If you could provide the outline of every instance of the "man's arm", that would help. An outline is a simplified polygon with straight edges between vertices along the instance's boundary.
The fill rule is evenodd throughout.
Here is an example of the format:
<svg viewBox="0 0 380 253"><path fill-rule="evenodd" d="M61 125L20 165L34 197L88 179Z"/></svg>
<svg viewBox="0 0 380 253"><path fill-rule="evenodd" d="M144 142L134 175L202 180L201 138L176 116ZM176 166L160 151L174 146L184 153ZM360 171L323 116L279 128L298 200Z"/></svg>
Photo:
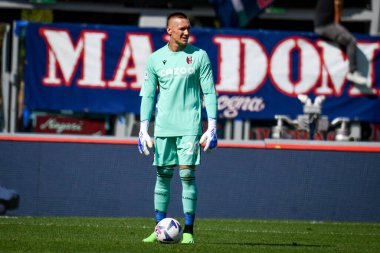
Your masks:
<svg viewBox="0 0 380 253"><path fill-rule="evenodd" d="M149 124L151 116L153 109L154 101L154 97L148 96L143 96L141 101L140 116L140 127L138 143L138 147L140 154L144 153L145 155L149 155L150 153L148 149L148 148L152 148L153 144L151 138L148 133Z"/></svg>
<svg viewBox="0 0 380 253"><path fill-rule="evenodd" d="M140 113L140 127L138 143L138 147L140 154L144 153L145 155L149 155L149 150L147 149L153 146L151 138L148 133L149 124L153 110L154 106L156 88L158 83L157 78L155 75L154 69L152 66L152 61L150 57L147 64L147 69L145 75L144 82L142 86L140 93L141 98Z"/></svg>
<svg viewBox="0 0 380 253"><path fill-rule="evenodd" d="M154 97L150 96L142 96L140 110L140 121L145 121L146 119L149 123L150 121L153 110L154 104Z"/></svg>
<svg viewBox="0 0 380 253"><path fill-rule="evenodd" d="M208 118L211 118L216 119L217 117L217 98L216 93L211 93L207 94L204 94L204 98L205 106Z"/></svg>
<svg viewBox="0 0 380 253"><path fill-rule="evenodd" d="M341 19L343 4L343 0L334 0L334 20L336 24L339 24Z"/></svg>
<svg viewBox="0 0 380 253"><path fill-rule="evenodd" d="M204 95L204 100L208 118L208 128L205 133L201 137L200 144L206 142L204 150L205 151L211 150L217 147L217 134L216 132L217 128L216 124L217 118L217 97L213 80L211 65L210 61L206 52L202 56L202 61L203 63L200 72L200 78L201 88Z"/></svg>
<svg viewBox="0 0 380 253"><path fill-rule="evenodd" d="M208 119L208 128L205 133L201 136L200 143L201 144L205 142L206 142L204 150L205 151L211 150L217 147L217 132L216 134L217 128L216 124L217 122L217 98L216 93L211 93L207 94L204 94L204 98Z"/></svg>

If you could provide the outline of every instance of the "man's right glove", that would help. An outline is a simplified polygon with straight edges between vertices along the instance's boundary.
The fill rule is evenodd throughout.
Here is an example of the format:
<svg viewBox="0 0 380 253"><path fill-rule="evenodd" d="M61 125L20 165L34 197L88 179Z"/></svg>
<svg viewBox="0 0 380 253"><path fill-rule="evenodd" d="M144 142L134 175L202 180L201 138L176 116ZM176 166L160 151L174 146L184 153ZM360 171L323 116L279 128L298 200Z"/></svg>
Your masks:
<svg viewBox="0 0 380 253"><path fill-rule="evenodd" d="M203 144L206 140L205 148L204 146L204 151L212 150L216 148L217 147L217 143L216 124L216 120L212 118L208 118L208 128L205 133L201 136L200 140L200 144Z"/></svg>
<svg viewBox="0 0 380 253"><path fill-rule="evenodd" d="M148 133L149 121L147 120L145 120L140 122L140 129L138 143L138 147L139 151L142 155L143 152L145 155L149 155L150 153L148 149L148 147L152 149L153 145L151 138Z"/></svg>

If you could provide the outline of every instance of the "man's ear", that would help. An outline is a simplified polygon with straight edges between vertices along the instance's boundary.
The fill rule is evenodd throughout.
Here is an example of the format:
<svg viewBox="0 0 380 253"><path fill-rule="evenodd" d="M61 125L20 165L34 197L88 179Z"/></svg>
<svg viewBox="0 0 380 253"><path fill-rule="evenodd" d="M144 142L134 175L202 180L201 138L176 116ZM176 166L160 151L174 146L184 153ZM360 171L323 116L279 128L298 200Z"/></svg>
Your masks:
<svg viewBox="0 0 380 253"><path fill-rule="evenodd" d="M170 27L167 27L167 32L170 36L172 32Z"/></svg>

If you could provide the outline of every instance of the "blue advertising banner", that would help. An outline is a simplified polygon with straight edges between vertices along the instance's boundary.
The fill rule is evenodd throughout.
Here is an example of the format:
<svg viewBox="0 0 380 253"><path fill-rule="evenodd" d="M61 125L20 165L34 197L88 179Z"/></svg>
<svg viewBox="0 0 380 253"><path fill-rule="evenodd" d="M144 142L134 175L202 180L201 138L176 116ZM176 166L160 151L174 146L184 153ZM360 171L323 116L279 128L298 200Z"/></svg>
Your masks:
<svg viewBox="0 0 380 253"><path fill-rule="evenodd" d="M277 113L294 117L302 113L302 104L296 97L301 94L309 96L312 100L319 95L325 95L322 113L330 118L345 117L356 120L372 122L380 122L380 37L357 35L359 68L369 81L364 85L356 85L346 80L348 69L347 57L341 49L311 33L261 30L219 29L193 28L190 42L206 51L212 61L214 78L218 94L219 117L228 118L273 119ZM168 39L165 29L125 26L29 23L26 30L25 104L28 108L34 110L71 110L79 112L107 113L114 114L130 112L139 113L140 102L139 91L143 82L146 62L150 54L167 43Z"/></svg>

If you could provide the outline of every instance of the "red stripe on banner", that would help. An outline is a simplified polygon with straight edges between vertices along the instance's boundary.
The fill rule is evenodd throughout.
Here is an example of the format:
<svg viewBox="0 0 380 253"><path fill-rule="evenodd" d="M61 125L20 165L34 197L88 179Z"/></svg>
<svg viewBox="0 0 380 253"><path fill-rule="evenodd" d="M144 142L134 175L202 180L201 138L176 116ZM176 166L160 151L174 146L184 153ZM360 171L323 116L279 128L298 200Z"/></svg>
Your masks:
<svg viewBox="0 0 380 253"><path fill-rule="evenodd" d="M86 143L109 144L120 144L137 145L137 139L126 139L104 138L97 138L75 137L66 137L44 136L14 136L10 135L8 136L0 136L0 141L15 141L38 142L47 142L70 143Z"/></svg>
<svg viewBox="0 0 380 253"><path fill-rule="evenodd" d="M308 150L331 151L367 152L380 152L380 145L366 145L362 142L352 143L347 144L341 143L334 145L333 142L326 142L326 144L307 142L309 143L295 143L291 141L289 143L283 142L279 142L277 143L272 140L264 141L249 141L245 142L223 141L218 141L218 148L236 148L259 149L273 149L296 150ZM56 136L54 135L50 136L36 135L32 136L26 135L0 135L0 141L14 141L37 142L46 142L69 143L83 143L108 144L137 145L137 138L133 139L118 139L114 137L94 137L72 136Z"/></svg>
<svg viewBox="0 0 380 253"><path fill-rule="evenodd" d="M380 152L380 146L360 146L338 145L327 145L305 144L290 144L280 143L282 144L276 143L267 143L265 148L271 149L304 150L309 150L330 151L341 151L362 152Z"/></svg>
<svg viewBox="0 0 380 253"><path fill-rule="evenodd" d="M218 148L260 148L265 149L265 146L264 142L256 143L233 143L218 141Z"/></svg>

